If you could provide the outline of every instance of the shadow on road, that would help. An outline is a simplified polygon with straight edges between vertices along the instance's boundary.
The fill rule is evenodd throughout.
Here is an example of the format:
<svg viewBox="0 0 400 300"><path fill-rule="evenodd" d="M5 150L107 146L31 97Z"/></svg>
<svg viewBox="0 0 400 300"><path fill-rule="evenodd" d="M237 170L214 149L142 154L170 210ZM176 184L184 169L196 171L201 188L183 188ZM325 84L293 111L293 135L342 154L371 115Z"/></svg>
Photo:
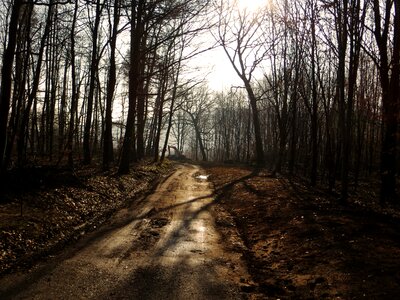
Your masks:
<svg viewBox="0 0 400 300"><path fill-rule="evenodd" d="M141 208L135 207L137 211L121 211L117 217L113 217L110 223L91 233L61 255L36 268L29 274L17 280L6 289L2 291L1 299L16 299L20 294L21 290L32 289L46 281L49 275L57 273L59 269L65 268L68 273L72 263L65 265L68 260L81 260L90 267L90 260L85 261L85 256L79 258L80 253L91 248L95 249L110 237L117 234L127 226L133 230L150 219L159 218L166 214L175 215L170 225L166 227L167 232L163 234L154 249L147 249L141 257L134 256L136 250L129 246L114 255L120 256L120 262L113 267L118 268L126 268L121 277L114 282L103 283L103 289L93 296L81 294L82 298L97 299L240 299L237 287L233 286L228 276L220 276L231 267L218 245L210 246L204 241L196 241L197 235L208 234L214 235L213 222L210 212L211 207L221 200L223 194L229 190L236 184L257 175L257 171L226 184L212 191L206 182L203 195L201 190L182 197L179 201L167 202L167 205L154 208L154 203L146 206L147 201ZM188 182L196 182L192 175L198 167L186 168L184 173L189 171L191 178ZM158 197L170 197L167 190L160 189ZM95 259L116 259L100 253L92 253L99 256ZM219 237L211 237L211 244L218 244ZM88 270L89 276L101 276L95 273L100 271L94 268L91 275ZM82 278L83 287L85 281L92 282L87 278ZM216 249L214 254L210 255L212 246ZM200 224L206 224L205 228L199 228ZM124 265L126 260L130 260L128 265ZM192 196L198 192L199 196ZM136 242L133 240L128 243Z"/></svg>

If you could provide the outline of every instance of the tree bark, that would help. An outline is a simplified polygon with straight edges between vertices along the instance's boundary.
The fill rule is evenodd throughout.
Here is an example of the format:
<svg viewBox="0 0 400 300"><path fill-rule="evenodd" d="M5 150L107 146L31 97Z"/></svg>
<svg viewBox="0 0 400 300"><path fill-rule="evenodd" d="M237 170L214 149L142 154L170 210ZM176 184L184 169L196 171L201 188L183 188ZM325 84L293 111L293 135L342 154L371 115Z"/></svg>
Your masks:
<svg viewBox="0 0 400 300"><path fill-rule="evenodd" d="M399 83L400 79L400 0L394 0L395 9L395 13L393 22L394 26L392 56L392 61L389 63L388 32L391 10L393 2L387 0L385 10L385 21L382 28L382 19L380 9L380 0L374 0L373 5L375 21L375 37L379 51L380 60L378 66L380 74L381 87L382 91L383 133L383 140L382 144L380 172L381 178L381 191L380 193L382 205L397 200L396 187L396 154L398 125L399 103L400 87Z"/></svg>
<svg viewBox="0 0 400 300"><path fill-rule="evenodd" d="M198 125L198 121L194 116L192 113L188 112L190 117L191 117L194 128L195 129L196 139L198 143L202 157L203 162L204 161L207 161L207 156L202 138L200 129Z"/></svg>
<svg viewBox="0 0 400 300"><path fill-rule="evenodd" d="M130 168L129 166L131 159L136 160L136 153L134 144L135 136L134 137L135 129L136 109L139 81L138 75L140 66L140 62L139 58L141 45L140 44L143 32L143 12L145 0L132 0L132 14L131 18L132 22L131 35L131 54L130 59L129 82L129 104L126 128L121 157L119 168L119 173L128 173ZM130 155L134 154L134 158Z"/></svg>
<svg viewBox="0 0 400 300"><path fill-rule="evenodd" d="M114 160L113 150L112 131L112 109L116 83L116 46L118 30L119 20L120 19L119 12L119 0L114 0L113 26L110 43L110 64L108 81L107 86L106 110L105 121L104 141L103 158L103 169L108 171L110 163Z"/></svg>
<svg viewBox="0 0 400 300"><path fill-rule="evenodd" d="M92 124L93 110L94 94L98 69L98 60L99 62L97 47L98 49L98 36L101 14L103 6L100 1L96 1L96 13L92 35L93 40L92 43L91 61L90 70L90 75L89 90L88 94L87 103L86 119L84 128L83 151L83 164L90 164L91 160L91 134Z"/></svg>
<svg viewBox="0 0 400 300"><path fill-rule="evenodd" d="M250 104L252 113L254 131L255 135L256 151L256 162L259 167L263 166L265 161L264 156L263 144L262 139L261 129L257 104L257 99L252 88L250 84L251 83L246 80L244 82L246 90L247 91Z"/></svg>
<svg viewBox="0 0 400 300"><path fill-rule="evenodd" d="M43 56L46 45L47 38L51 29L52 21L53 6L52 4L53 0L51 0L48 9L47 17L44 31L40 42L40 46L38 55L37 62L32 85L31 90L29 93L28 100L23 114L18 136L17 141L18 160L18 164L21 165L24 163L24 152L26 145L26 138L32 105L36 98L40 82L41 73L43 60Z"/></svg>
<svg viewBox="0 0 400 300"><path fill-rule="evenodd" d="M68 134L67 143L66 147L68 155L68 166L72 169L74 165L73 144L75 129L76 128L75 123L75 116L77 112L78 102L78 91L76 73L75 47L76 40L75 39L75 32L77 20L78 6L78 1L75 2L74 13L72 23L70 40L71 42L70 54L71 64L71 77L72 89L70 111L69 127ZM60 155L60 160L62 157Z"/></svg>
<svg viewBox="0 0 400 300"><path fill-rule="evenodd" d="M1 76L0 107L0 174L3 174L5 170L4 157L5 159L5 151L7 136L7 128L9 109L11 98L12 74L12 68L14 60L14 53L16 45L16 42L18 22L22 0L15 0L12 9L8 33L8 44L3 55L2 70Z"/></svg>

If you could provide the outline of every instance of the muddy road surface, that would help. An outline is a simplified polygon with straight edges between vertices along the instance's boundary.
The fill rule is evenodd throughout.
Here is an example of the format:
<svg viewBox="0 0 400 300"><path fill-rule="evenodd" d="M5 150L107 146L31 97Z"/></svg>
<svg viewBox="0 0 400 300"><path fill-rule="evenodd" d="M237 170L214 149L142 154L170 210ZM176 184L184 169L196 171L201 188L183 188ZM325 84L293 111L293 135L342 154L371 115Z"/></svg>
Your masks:
<svg viewBox="0 0 400 300"><path fill-rule="evenodd" d="M243 299L240 283L246 281L248 276L238 254L224 249L223 242L225 237L220 236L215 229L214 220L210 211L214 200L212 190L204 175L204 171L197 166L189 165L180 165L176 172L161 184L154 193L141 202L120 211L105 225L94 232L85 235L78 243L27 272L8 275L0 280L0 299Z"/></svg>

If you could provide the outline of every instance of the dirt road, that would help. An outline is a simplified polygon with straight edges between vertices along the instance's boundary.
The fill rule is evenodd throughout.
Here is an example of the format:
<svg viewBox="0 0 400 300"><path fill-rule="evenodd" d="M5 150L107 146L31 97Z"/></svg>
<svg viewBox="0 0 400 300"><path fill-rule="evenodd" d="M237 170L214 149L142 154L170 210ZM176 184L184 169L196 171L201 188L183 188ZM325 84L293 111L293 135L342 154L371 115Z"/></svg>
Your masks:
<svg viewBox="0 0 400 300"><path fill-rule="evenodd" d="M88 234L75 245L25 274L13 274L0 279L0 299L240 299L244 296L240 292L239 281L245 281L248 276L237 254L224 250L222 243L223 238L215 231L213 218L210 211L213 200L212 191L207 181L203 179L204 171L193 165L181 165L177 171L158 187L156 191L139 205L122 210L113 217L108 224L96 231Z"/></svg>

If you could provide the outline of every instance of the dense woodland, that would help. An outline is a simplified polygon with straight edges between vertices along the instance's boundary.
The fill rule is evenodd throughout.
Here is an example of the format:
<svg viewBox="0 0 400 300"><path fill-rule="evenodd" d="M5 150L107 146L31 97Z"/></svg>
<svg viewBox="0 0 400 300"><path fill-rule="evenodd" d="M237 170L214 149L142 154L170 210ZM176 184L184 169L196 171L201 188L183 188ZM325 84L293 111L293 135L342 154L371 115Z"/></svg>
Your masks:
<svg viewBox="0 0 400 300"><path fill-rule="evenodd" d="M311 185L322 184L340 193L343 203L348 198L349 189L365 179L381 181L381 204L396 201L396 179L399 168L398 132L400 91L400 0L270 0L256 11L241 9L235 1L211 0L115 0L82 1L45 0L5 0L0 3L0 53L1 57L0 132L0 161L2 174L13 168L42 164L75 166L101 160L104 170L116 165L121 173L129 172L129 164L149 157L155 162L163 161L168 153L168 145L174 145L191 159L251 163L271 169L273 174L284 172L306 177ZM222 49L243 84L224 91L213 91L188 63L199 55L215 47Z"/></svg>

